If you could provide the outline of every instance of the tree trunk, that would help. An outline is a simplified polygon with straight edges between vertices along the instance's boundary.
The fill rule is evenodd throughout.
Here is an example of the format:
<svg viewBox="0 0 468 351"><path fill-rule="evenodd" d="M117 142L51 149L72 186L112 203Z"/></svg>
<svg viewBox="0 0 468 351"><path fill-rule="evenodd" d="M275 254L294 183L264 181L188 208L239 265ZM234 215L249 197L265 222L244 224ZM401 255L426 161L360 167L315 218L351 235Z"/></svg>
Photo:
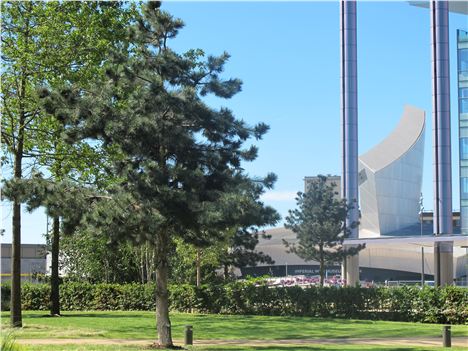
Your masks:
<svg viewBox="0 0 468 351"><path fill-rule="evenodd" d="M151 282L151 266L148 254L148 244L145 244L145 258L146 276L146 280L148 283Z"/></svg>
<svg viewBox="0 0 468 351"><path fill-rule="evenodd" d="M144 269L144 264L143 251L141 247L142 246L140 246L135 249L140 262L140 273L141 283L143 284L145 283L144 276L145 278Z"/></svg>
<svg viewBox="0 0 468 351"><path fill-rule="evenodd" d="M320 272L319 270L320 278L320 286L323 287L324 283L324 263L323 246L321 245L319 246L320 254L320 263L319 261L320 267Z"/></svg>
<svg viewBox="0 0 468 351"><path fill-rule="evenodd" d="M320 286L323 287L324 285L324 263L322 260L320 263Z"/></svg>
<svg viewBox="0 0 468 351"><path fill-rule="evenodd" d="M229 279L229 266L228 264L224 264L224 279L227 280Z"/></svg>
<svg viewBox="0 0 468 351"><path fill-rule="evenodd" d="M12 236L11 285L11 294L10 309L11 307L10 321L12 327L22 327L21 289L21 204L18 198L13 201ZM25 88L26 80L24 74L21 81L20 94L20 103L19 126L17 141L17 148L14 152L14 179L18 180L22 179L22 165L24 146L24 127L26 116L22 101L25 97Z"/></svg>
<svg viewBox="0 0 468 351"><path fill-rule="evenodd" d="M168 271L167 259L162 259L162 257L157 257L160 261L156 268L156 306L157 328L159 346L169 348L173 346L173 343L171 333L171 325L169 317Z"/></svg>
<svg viewBox="0 0 468 351"><path fill-rule="evenodd" d="M13 218L12 223L13 227L12 246L11 274L11 294L10 309L11 307L10 321L12 327L22 327L21 293L21 204L14 200L13 209Z"/></svg>
<svg viewBox="0 0 468 351"><path fill-rule="evenodd" d="M59 217L54 217L53 220L52 247L51 245L51 289L50 296L51 306L50 312L52 316L56 315L60 315L60 304L59 281L59 251L60 229L60 221Z"/></svg>
<svg viewBox="0 0 468 351"><path fill-rule="evenodd" d="M153 247L152 250L152 256L151 271L151 275L150 276L152 280L153 278L155 282L156 280L156 262L157 253L156 248Z"/></svg>
<svg viewBox="0 0 468 351"><path fill-rule="evenodd" d="M198 288L201 284L201 249L197 248L196 257L196 285Z"/></svg>
<svg viewBox="0 0 468 351"><path fill-rule="evenodd" d="M107 258L106 257L104 261L105 275L105 283L109 283L110 277L110 275L109 262Z"/></svg>

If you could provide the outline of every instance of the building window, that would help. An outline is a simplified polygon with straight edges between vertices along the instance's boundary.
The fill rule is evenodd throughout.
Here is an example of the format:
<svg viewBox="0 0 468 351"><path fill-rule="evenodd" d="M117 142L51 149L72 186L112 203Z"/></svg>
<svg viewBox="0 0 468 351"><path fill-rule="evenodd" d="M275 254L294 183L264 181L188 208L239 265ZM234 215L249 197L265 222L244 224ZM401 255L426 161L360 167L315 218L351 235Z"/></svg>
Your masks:
<svg viewBox="0 0 468 351"><path fill-rule="evenodd" d="M468 138L461 138L460 141L460 159L468 160ZM466 179L468 179L467 177Z"/></svg>
<svg viewBox="0 0 468 351"><path fill-rule="evenodd" d="M462 87L464 88L459 88L459 97L460 99L467 98L468 98L468 88L466 87Z"/></svg>
<svg viewBox="0 0 468 351"><path fill-rule="evenodd" d="M468 128L460 128L459 132L459 136L460 140L462 138L468 138ZM464 164L461 166L468 166L468 164Z"/></svg>
<svg viewBox="0 0 468 351"><path fill-rule="evenodd" d="M467 222L468 216L468 207L462 207L460 213L461 211L461 230L462 234L467 234L468 232L468 220Z"/></svg>
<svg viewBox="0 0 468 351"><path fill-rule="evenodd" d="M468 98L464 98L466 99L460 99L460 114L467 113L468 113Z"/></svg>
<svg viewBox="0 0 468 351"><path fill-rule="evenodd" d="M459 49L458 52L458 66L459 72L468 72L468 49Z"/></svg>
<svg viewBox="0 0 468 351"><path fill-rule="evenodd" d="M468 199L468 178L461 178L460 187L461 199Z"/></svg>

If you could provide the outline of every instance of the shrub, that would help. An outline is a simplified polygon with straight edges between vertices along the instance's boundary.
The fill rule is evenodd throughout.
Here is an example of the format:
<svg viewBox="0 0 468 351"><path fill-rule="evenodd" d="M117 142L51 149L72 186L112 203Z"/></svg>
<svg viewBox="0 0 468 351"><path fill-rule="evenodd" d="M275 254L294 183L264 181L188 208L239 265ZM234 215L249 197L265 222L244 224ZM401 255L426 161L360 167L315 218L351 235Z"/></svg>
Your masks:
<svg viewBox="0 0 468 351"><path fill-rule="evenodd" d="M433 323L468 324L468 289L452 286L439 288L427 287L370 288L348 287L343 288L333 287L312 287L303 289L299 287L271 287L256 281L238 281L220 285L204 285L197 287L188 284L170 285L170 307L172 311L236 314L248 314L286 316L298 316L377 319ZM61 306L63 310L155 310L155 284L93 284L82 282L63 282L60 289ZM22 305L24 309L48 310L50 289L48 284L32 284L24 283L22 287ZM7 311L10 295L10 287L7 283L1 285L2 300L2 309Z"/></svg>
<svg viewBox="0 0 468 351"><path fill-rule="evenodd" d="M22 309L29 310L45 310L49 309L50 295L50 285L46 284L39 284L23 283L21 288L22 298Z"/></svg>
<svg viewBox="0 0 468 351"><path fill-rule="evenodd" d="M93 284L81 282L68 282L60 285L60 301L61 309L66 310L89 310L98 309L95 305L95 289L99 289L100 284L93 285Z"/></svg>
<svg viewBox="0 0 468 351"><path fill-rule="evenodd" d="M1 297L0 302L0 309L3 311L9 311L10 309L11 289L10 281L4 283L2 283L0 287L0 293Z"/></svg>
<svg viewBox="0 0 468 351"><path fill-rule="evenodd" d="M120 285L120 295L117 300L117 310L155 310L155 284L146 284L132 283L130 284L126 284Z"/></svg>

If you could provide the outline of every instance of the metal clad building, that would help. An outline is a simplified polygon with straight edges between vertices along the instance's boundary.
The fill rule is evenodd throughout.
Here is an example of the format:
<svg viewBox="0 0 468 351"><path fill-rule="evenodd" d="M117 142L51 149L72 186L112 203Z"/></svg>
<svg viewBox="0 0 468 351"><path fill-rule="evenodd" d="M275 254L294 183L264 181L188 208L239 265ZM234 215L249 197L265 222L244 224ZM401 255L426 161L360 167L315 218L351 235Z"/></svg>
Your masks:
<svg viewBox="0 0 468 351"><path fill-rule="evenodd" d="M47 265L46 264L46 255L47 253L45 245L37 244L21 244L21 277L23 281L33 281L34 274L46 274ZM11 250L12 252L11 244L7 243L0 243L1 251L1 281L10 280L11 278Z"/></svg>
<svg viewBox="0 0 468 351"><path fill-rule="evenodd" d="M458 63L457 67L458 75L458 90L459 134L460 182L460 202L461 224L461 230L462 234L468 234L468 32L461 30L457 30L457 41Z"/></svg>

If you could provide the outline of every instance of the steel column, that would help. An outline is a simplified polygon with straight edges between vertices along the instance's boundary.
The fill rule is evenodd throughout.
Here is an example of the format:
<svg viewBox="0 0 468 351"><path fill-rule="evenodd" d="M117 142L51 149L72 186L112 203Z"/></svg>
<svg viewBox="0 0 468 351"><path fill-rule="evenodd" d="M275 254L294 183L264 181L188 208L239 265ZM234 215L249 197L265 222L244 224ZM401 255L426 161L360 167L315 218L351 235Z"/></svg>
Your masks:
<svg viewBox="0 0 468 351"><path fill-rule="evenodd" d="M346 226L350 231L349 237L356 239L359 237L358 226L352 224L358 222L359 218L358 199L358 129L357 86L357 24L356 1L342 0L340 6L341 71L341 111L342 153L342 170L341 191L342 197L347 199L352 208L349 212L346 221ZM346 284L353 286L359 283L359 258L358 255L346 258L343 264L343 271Z"/></svg>
<svg viewBox="0 0 468 351"><path fill-rule="evenodd" d="M351 223L359 221L358 202L358 120L357 97L357 66L356 5L356 1L341 0L341 19L340 23L341 41L341 106L342 156L342 178L341 185L342 195L353 207L349 214L346 226L351 227ZM350 238L358 238L358 227L352 228Z"/></svg>
<svg viewBox="0 0 468 351"><path fill-rule="evenodd" d="M453 234L452 221L452 200L451 155L450 114L449 42L449 30L448 1L437 1L430 2L431 24L432 73L433 120L433 147L434 157L433 161L434 177L434 234Z"/></svg>

